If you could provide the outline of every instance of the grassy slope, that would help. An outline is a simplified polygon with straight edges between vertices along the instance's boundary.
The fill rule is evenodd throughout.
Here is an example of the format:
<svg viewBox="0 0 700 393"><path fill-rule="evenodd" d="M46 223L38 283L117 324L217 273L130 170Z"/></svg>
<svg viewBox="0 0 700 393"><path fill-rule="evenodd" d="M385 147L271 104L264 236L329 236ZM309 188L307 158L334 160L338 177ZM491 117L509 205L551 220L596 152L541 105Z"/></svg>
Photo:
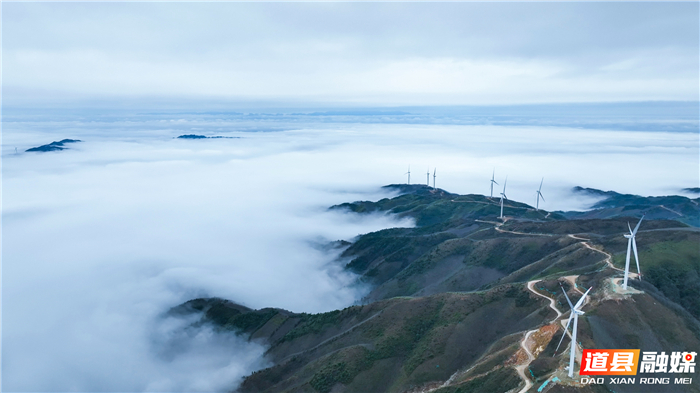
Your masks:
<svg viewBox="0 0 700 393"><path fill-rule="evenodd" d="M506 230L529 233L536 236L515 236L494 231L485 224L461 237L451 238L411 261L391 280L384 280L383 286L394 283L394 291L383 291L385 296L401 294L425 294L419 288L431 284L420 276L440 270L441 262L455 257L462 258L465 268L456 273L450 271L452 284L463 283L461 288L452 288L444 282L437 286L442 290L472 290L479 287L463 287L470 274L469 266L479 265L496 269L507 276L493 280L491 285L508 282L520 282L531 279L590 271L594 268L605 271L604 278L616 273L604 267L603 254L581 246L580 242L562 235L577 233L592 239L591 244L603 245L604 250L618 251L621 234L626 231L628 218L623 217L568 221L555 220L535 222L518 218L501 227ZM637 242L647 240L646 246L640 246L640 256L646 279L657 286L666 296L681 304L697 318L697 306L700 301L698 271L700 256L698 233L685 230L687 226L680 221L660 220L646 220ZM694 345L698 338L698 331L694 330L692 318L678 318L682 310L669 311L669 307L663 307L656 313L664 318L645 322L647 327L645 337L655 337L654 347L668 348L667 343L678 336L677 342ZM639 339L629 326L630 314L615 320L608 315L603 318L593 315L594 325L599 337L593 337L591 324L582 321L581 336L588 348L605 347L600 322L609 328L627 324L621 337L606 343L621 348L631 345L652 345L652 341ZM533 365L543 376L560 364L560 359L545 354ZM464 219L484 212L483 208L474 209L469 216L462 207L460 217L443 213L443 217ZM670 331L661 323L664 319L673 320L676 330ZM613 216L624 216L635 212L623 206ZM559 301L562 310L567 309L561 294ZM428 209L416 209L414 200L413 211L424 212ZM615 254L614 261L619 264L620 256ZM488 374L474 380L487 380ZM560 236L536 237L543 234ZM639 303L646 304L646 297ZM430 222L424 218L419 222ZM478 218L493 220L483 216ZM671 228L683 228L678 231ZM562 336L558 335L555 342Z"/></svg>
<svg viewBox="0 0 700 393"><path fill-rule="evenodd" d="M465 294L449 293L417 298L397 298L322 314L286 314L286 318L295 320L295 324L282 335L273 332L268 339L272 344L267 356L276 362L276 366L256 372L244 381L241 392L306 391L328 392L335 386L338 391L401 391L433 381L444 381L456 371L474 362L494 343L507 336L536 326L554 315L544 299L533 296L521 285L506 285L484 292ZM225 329L235 329L233 323L220 318L210 321ZM274 317L256 329L275 332L265 324L284 325ZM211 309L229 308L220 299L210 304ZM248 330L248 334L260 337L255 331ZM231 313L232 318L240 318L239 314Z"/></svg>
<svg viewBox="0 0 700 393"><path fill-rule="evenodd" d="M571 269L571 264L561 264L561 259L567 256L560 251L577 242L565 236L522 236L495 231L492 223L483 221L493 221L500 212L497 199L492 199L477 195L460 196L439 191L434 192L423 186L412 186L417 192L375 202L358 202L345 204L334 207L359 212L387 211L416 219L418 228L393 228L364 235L343 252L343 257L350 259L347 268L363 276L363 280L376 287L366 300L378 300L396 296L423 295L452 291L470 291L482 288L534 262L550 258L542 263L543 269L558 264L549 273ZM535 210L524 204L507 201L505 214L518 220L539 219L540 223L565 224L551 217L545 220L547 212ZM521 271L516 281L512 276L509 282L523 281L537 275L539 271ZM594 262L584 258L579 260L578 264L588 264ZM513 221L509 221L503 228L509 230ZM581 249L568 251L581 253Z"/></svg>
<svg viewBox="0 0 700 393"><path fill-rule="evenodd" d="M666 297L680 304L696 317L700 319L700 232L680 231L639 231L636 240L643 278L662 291ZM604 247L614 253L613 263L622 270L625 264L627 240L620 235L600 240ZM637 272L633 254L630 260L630 268L632 272Z"/></svg>

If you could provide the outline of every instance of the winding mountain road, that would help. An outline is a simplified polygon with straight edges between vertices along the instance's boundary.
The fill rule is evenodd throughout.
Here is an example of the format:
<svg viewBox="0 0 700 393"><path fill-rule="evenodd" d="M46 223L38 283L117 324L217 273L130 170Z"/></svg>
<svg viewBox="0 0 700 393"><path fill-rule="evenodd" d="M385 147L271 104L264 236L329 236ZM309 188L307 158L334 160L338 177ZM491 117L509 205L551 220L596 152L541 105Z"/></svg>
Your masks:
<svg viewBox="0 0 700 393"><path fill-rule="evenodd" d="M520 342L520 346L527 356L527 362L513 367L525 384L517 393L525 393L534 385L525 372L529 365L535 358L528 345L528 341L532 335L540 329L538 328L526 332L523 338ZM573 233L566 236L579 241L584 247L602 254L605 256L604 262L611 268L618 271L625 272L612 264L612 255L594 247L589 243L590 239L577 236ZM555 323L565 314L557 309L555 299L537 292L534 288L535 284L542 280L532 280L527 283L527 289L537 296L545 298L549 300L549 307L556 312L556 316L549 324ZM499 232L525 236L557 236L552 234L527 233L514 231L510 231L500 228L509 220L505 216L502 222L480 220L476 219L475 221L494 225L494 229ZM425 390L426 393L437 389L437 388L449 386L458 374L463 374L463 372L457 371L446 381L441 385ZM583 293L576 284L577 275L567 276L561 278L570 282L573 288L583 296ZM563 327L566 326L563 319L559 322ZM567 330L563 333L572 336ZM630 272L630 277L634 274ZM584 305L588 300L587 298Z"/></svg>
<svg viewBox="0 0 700 393"><path fill-rule="evenodd" d="M533 289L534 285L535 284L542 280L534 280L528 282L527 285L528 290L529 290L536 295L544 298L549 300L550 302L550 308L552 308L557 314L557 316L552 322L561 317L563 313L559 311L556 307L556 303L555 299L549 297L541 294Z"/></svg>
<svg viewBox="0 0 700 393"><path fill-rule="evenodd" d="M590 245L588 242L591 239L586 239L578 237L572 234L566 236L568 236L574 239L582 240L581 244L582 244L587 248L594 251L604 254L606 257L604 261L611 269L624 273L624 269L621 269L614 266L612 262L612 255L604 251L598 249ZM638 277L638 273L629 272L629 277L636 278Z"/></svg>
<svg viewBox="0 0 700 393"><path fill-rule="evenodd" d="M525 370L535 358L534 356L528 347L527 342L531 335L539 330L539 328L528 331L520 343L528 358L526 363L516 366L515 369L526 385L518 392L521 393L526 393L533 385L530 379L525 375ZM527 289L534 294L549 300L549 307L555 311L557 315L549 324L553 323L563 315L556 307L556 301L553 299L538 292L533 288L535 284L542 280L532 280L527 283Z"/></svg>
<svg viewBox="0 0 700 393"><path fill-rule="evenodd" d="M520 344L523 349L527 355L528 359L526 363L516 366L515 365L515 369L522 380L524 381L525 385L518 393L526 393L533 385L529 378L525 374L525 370L534 359L534 355L530 351L527 346L526 343L530 336L532 334L538 330L536 329L527 332L524 337Z"/></svg>

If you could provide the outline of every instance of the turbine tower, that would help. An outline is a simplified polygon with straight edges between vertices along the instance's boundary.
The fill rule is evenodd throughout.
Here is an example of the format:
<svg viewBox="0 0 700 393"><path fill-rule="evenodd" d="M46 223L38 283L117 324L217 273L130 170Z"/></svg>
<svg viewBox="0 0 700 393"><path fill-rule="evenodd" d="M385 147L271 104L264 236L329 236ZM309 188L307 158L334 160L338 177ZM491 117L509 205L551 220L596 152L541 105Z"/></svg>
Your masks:
<svg viewBox="0 0 700 393"><path fill-rule="evenodd" d="M543 177L539 188L537 191L537 195L536 210L537 211L539 210L538 205L539 207L539 202L540 196L544 202L544 200L545 200L541 192L541 190L543 182Z"/></svg>
<svg viewBox="0 0 700 393"><path fill-rule="evenodd" d="M433 178L433 187L435 190L436 186L435 188L436 172L436 168L434 169Z"/></svg>
<svg viewBox="0 0 700 393"><path fill-rule="evenodd" d="M575 357L577 341L576 342L578 316L584 314L584 312L580 310L583 304L584 300L592 287L588 289L575 305L573 306L566 293L562 286L562 290L571 309L571 313L567 323L566 327L558 345L555 350L555 354L561 344L571 321L573 317L574 322L572 330L570 357L568 376L573 379L573 374Z"/></svg>
<svg viewBox="0 0 700 393"><path fill-rule="evenodd" d="M495 180L495 169L494 169L492 174L491 185L490 183L491 189L491 193L490 197L493 198L493 186L494 184L498 185L498 184Z"/></svg>
<svg viewBox="0 0 700 393"><path fill-rule="evenodd" d="M410 166L409 164L408 171L408 172L404 174L407 174L408 176L408 183L410 186Z"/></svg>
<svg viewBox="0 0 700 393"><path fill-rule="evenodd" d="M426 176L427 174L427 181L426 185L429 187L429 178L430 180L429 167L427 170Z"/></svg>
<svg viewBox="0 0 700 393"><path fill-rule="evenodd" d="M503 192L499 194L501 195L500 202L500 209L501 209L499 218L503 219L504 218L503 213L503 202L505 198L507 201L507 197L505 193L505 192L507 181L507 176L506 179L504 183Z"/></svg>
<svg viewBox="0 0 700 393"><path fill-rule="evenodd" d="M641 281L641 273L638 256L636 242L635 237L638 229L644 217L644 214L634 229L632 230L628 221L628 228L630 232L629 234L625 234L624 237L628 239L628 244L626 258L624 277L623 288L625 290L627 289L627 285L629 272L630 254L631 248L634 250L634 254L637 267L638 276Z"/></svg>

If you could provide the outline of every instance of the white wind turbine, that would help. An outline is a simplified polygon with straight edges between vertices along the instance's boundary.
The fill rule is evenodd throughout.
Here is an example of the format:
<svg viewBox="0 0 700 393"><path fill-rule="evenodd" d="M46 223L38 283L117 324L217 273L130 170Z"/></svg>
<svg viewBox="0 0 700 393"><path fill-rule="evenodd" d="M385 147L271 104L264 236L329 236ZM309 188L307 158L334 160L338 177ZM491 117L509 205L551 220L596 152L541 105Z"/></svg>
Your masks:
<svg viewBox="0 0 700 393"><path fill-rule="evenodd" d="M537 195L536 210L537 211L539 210L538 205L539 207L539 202L540 196L544 202L544 200L545 200L541 192L541 190L543 182L543 177L539 188L537 191Z"/></svg>
<svg viewBox="0 0 700 393"><path fill-rule="evenodd" d="M588 289L575 305L572 304L562 286L562 290L571 309L571 313L561 339L555 351L555 354L561 344L565 335L568 330L569 325L573 317L574 322L572 330L571 342L570 357L568 376L573 379L573 374L575 357L577 341L576 342L578 316L584 314L584 312L580 310L587 295L592 287Z"/></svg>
<svg viewBox="0 0 700 393"><path fill-rule="evenodd" d="M429 181L430 177L429 168L427 170L426 176L427 174L427 182L426 184L429 188Z"/></svg>
<svg viewBox="0 0 700 393"><path fill-rule="evenodd" d="M435 188L436 172L436 168L434 169L433 178L433 187L435 190L436 186Z"/></svg>
<svg viewBox="0 0 700 393"><path fill-rule="evenodd" d="M634 229L632 230L628 221L628 228L630 232L629 234L625 234L624 237L628 239L628 243L624 275L623 289L627 290L627 286L629 271L630 255L631 247L634 251L634 255L637 266L638 277L639 277L641 281L641 272L639 262L637 249L635 237L638 229L644 217L644 214Z"/></svg>
<svg viewBox="0 0 700 393"><path fill-rule="evenodd" d="M493 186L494 184L498 185L498 184L495 180L495 169L494 169L492 174L491 185L490 183L491 189L491 193L490 197L493 198Z"/></svg>
<svg viewBox="0 0 700 393"><path fill-rule="evenodd" d="M409 164L408 171L408 172L404 174L407 174L408 176L408 183L410 186L410 166Z"/></svg>
<svg viewBox="0 0 700 393"><path fill-rule="evenodd" d="M504 182L503 192L499 194L501 195L500 202L500 209L501 209L499 218L503 219L504 218L503 213L504 199L508 200L506 195L505 192L507 181L507 176Z"/></svg>

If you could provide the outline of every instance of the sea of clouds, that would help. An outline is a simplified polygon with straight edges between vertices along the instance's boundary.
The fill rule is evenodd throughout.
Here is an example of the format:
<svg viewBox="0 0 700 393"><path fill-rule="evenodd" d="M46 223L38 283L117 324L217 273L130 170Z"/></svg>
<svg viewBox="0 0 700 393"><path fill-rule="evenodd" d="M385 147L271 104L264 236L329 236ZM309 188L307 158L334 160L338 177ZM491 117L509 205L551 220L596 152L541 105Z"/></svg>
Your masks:
<svg viewBox="0 0 700 393"><path fill-rule="evenodd" d="M89 113L68 118L12 117L3 123L2 289L2 389L8 391L221 391L233 389L249 372L268 366L263 343L249 342L234 335L217 333L209 327L192 328L189 320L165 315L168 309L190 299L207 296L223 297L252 308L277 307L299 312L321 312L351 306L367 292L354 275L343 270L337 251L323 247L330 242L389 227L413 225L412 221L379 214L362 216L326 209L332 205L355 200L375 200L392 195L379 187L406 181L409 165L412 183L424 183L437 167L436 185L450 192L488 194L492 170L501 186L508 175L507 197L534 205L535 191L544 177L540 207L547 210L585 209L595 200L571 193L573 185L645 195L680 194L681 188L698 186L698 133L688 132L589 129L524 125L404 124L364 118L363 122L319 120L308 117L267 118L242 115L143 114L129 117L106 117ZM24 153L25 149L67 138L83 140L60 152ZM233 137L197 140L175 139L183 134Z"/></svg>

